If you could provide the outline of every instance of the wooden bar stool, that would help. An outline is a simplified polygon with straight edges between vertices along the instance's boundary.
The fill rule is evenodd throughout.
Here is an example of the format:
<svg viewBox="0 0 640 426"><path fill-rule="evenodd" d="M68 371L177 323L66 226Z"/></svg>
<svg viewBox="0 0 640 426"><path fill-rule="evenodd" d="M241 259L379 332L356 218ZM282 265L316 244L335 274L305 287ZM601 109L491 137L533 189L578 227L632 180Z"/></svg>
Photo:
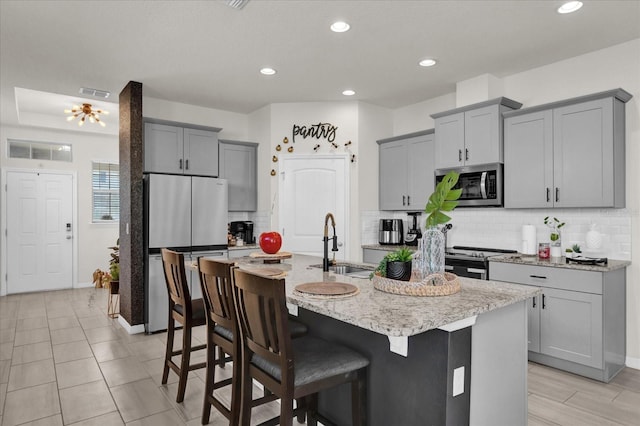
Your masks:
<svg viewBox="0 0 640 426"><path fill-rule="evenodd" d="M241 346L242 354L241 425L246 426L250 424L252 406L250 402L253 379L257 380L281 399L279 425L291 426L293 421L293 400L304 398L308 425L316 425L318 419L327 422L317 414L317 392L344 383L350 383L352 392L352 421L354 426L366 425L366 368L369 363L367 358L344 346L308 336L292 340L289 335L284 280L270 278L237 269L233 271L233 294L242 342ZM262 424L276 424L273 419Z"/></svg>
<svg viewBox="0 0 640 426"><path fill-rule="evenodd" d="M198 266L200 281L205 307L207 326L207 366L204 401L202 417L202 424L208 424L212 405L227 418L232 426L238 425L240 414L240 392L241 388L240 371L240 341L236 315L232 294L233 269L237 269L232 261L227 262L200 257L198 261ZM215 369L216 365L224 367L225 361L233 361L232 379L215 382ZM224 387L231 384L231 403L229 408L220 400L214 396L214 390ZM292 338L306 334L307 329L304 324L292 321L291 330ZM252 407L277 399L272 393L265 393L264 397L251 401ZM216 348L218 348L218 359L216 359ZM225 354L231 356L225 359Z"/></svg>
<svg viewBox="0 0 640 426"><path fill-rule="evenodd" d="M162 249L162 259L169 300L167 338L165 359L162 380L162 384L167 384L169 369L173 370L179 377L179 382L176 400L179 403L183 401L187 382L188 371L206 367L205 362L190 365L190 352L205 349L207 345L192 346L192 328L206 324L204 304L203 299L192 300L189 291L185 270L184 255L180 253L166 249ZM174 351L173 348L176 320L182 325L183 335L182 349ZM171 358L181 354L181 361L179 367Z"/></svg>

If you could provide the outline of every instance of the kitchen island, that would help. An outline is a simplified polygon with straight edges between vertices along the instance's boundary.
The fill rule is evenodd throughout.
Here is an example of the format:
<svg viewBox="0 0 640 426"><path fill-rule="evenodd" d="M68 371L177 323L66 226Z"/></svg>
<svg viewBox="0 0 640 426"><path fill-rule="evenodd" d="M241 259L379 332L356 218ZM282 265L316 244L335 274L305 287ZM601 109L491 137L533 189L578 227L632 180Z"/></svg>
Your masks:
<svg viewBox="0 0 640 426"><path fill-rule="evenodd" d="M461 291L453 295L440 297L422 297L395 295L374 289L371 281L323 271L314 266L322 263L321 258L299 255L281 264L267 266L285 270L286 294L290 312L309 325L310 334L350 346L370 359L368 378L368 425L471 425L526 424L527 408L527 317L525 300L540 293L540 289L507 283L461 278ZM320 395L319 410L336 424L350 424L350 391L348 385ZM294 291L295 286L306 282L343 282L356 285L360 292L352 297L336 299L320 299L300 295ZM254 270L266 266L248 258L235 259L243 269Z"/></svg>

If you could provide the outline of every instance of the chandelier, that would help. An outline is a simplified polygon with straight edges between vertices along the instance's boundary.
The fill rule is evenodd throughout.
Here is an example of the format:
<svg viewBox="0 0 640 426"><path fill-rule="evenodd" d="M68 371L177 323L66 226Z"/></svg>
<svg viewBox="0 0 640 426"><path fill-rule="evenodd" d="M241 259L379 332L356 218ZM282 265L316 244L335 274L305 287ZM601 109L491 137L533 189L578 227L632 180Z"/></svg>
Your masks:
<svg viewBox="0 0 640 426"><path fill-rule="evenodd" d="M81 107L74 105L71 109L67 109L63 112L71 115L67 117L67 121L71 121L79 117L78 125L82 126L87 119L92 123L98 123L105 128L105 123L99 119L99 114L108 114L110 112L99 109L92 109L92 105L87 103L83 103Z"/></svg>

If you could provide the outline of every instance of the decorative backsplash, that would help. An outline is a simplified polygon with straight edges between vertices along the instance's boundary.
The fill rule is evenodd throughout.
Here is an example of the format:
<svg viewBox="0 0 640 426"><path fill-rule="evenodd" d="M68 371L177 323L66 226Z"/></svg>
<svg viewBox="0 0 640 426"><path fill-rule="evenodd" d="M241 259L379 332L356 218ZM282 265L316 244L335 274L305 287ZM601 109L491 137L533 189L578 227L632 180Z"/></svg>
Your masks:
<svg viewBox="0 0 640 426"><path fill-rule="evenodd" d="M522 244L522 225L529 224L536 226L538 242L549 242L549 230L543 222L545 216L557 217L567 223L562 229L562 244L563 250L577 244L584 248L586 234L591 223L597 224L599 230L603 235L603 254L608 257L623 260L631 260L631 212L626 209L590 209L518 210L495 208L459 208L449 214L452 218L453 227L448 233L448 246L459 245L521 250ZM361 226L362 244L378 244L379 218L397 219L403 219L405 234L411 223L411 218L404 212L374 211L362 211L361 216ZM422 214L420 223L423 228L427 215Z"/></svg>

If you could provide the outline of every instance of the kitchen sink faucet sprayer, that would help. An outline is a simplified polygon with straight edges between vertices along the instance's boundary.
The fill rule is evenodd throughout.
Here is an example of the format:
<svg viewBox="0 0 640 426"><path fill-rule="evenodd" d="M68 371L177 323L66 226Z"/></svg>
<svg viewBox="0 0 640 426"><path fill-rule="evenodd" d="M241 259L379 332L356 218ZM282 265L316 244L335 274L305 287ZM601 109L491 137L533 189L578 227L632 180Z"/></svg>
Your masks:
<svg viewBox="0 0 640 426"><path fill-rule="evenodd" d="M334 217L332 213L328 213L325 217L323 242L324 244L323 269L325 272L329 271L329 264L335 264L335 254L338 250L337 243L336 228L335 221ZM333 231L333 235L332 239L333 241L332 252L334 252L333 259L330 263L328 256L328 243L329 239L328 232L328 224L330 218Z"/></svg>

